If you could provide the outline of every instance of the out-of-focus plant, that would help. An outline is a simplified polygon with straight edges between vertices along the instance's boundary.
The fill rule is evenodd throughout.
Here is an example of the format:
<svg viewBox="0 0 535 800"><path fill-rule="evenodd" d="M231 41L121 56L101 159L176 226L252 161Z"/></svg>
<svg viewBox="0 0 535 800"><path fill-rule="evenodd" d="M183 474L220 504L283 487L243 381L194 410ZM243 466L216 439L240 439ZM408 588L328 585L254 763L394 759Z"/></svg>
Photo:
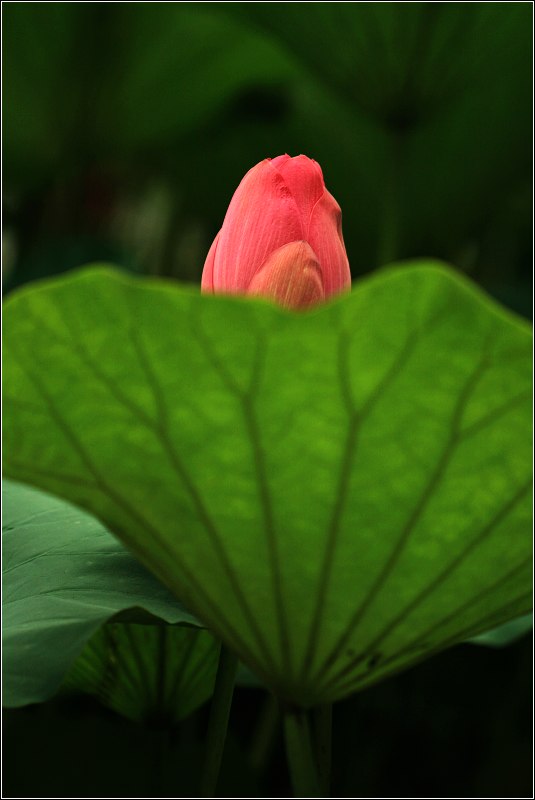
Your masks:
<svg viewBox="0 0 535 800"><path fill-rule="evenodd" d="M351 224L344 233L354 277L397 258L433 255L455 263L520 311L529 312L531 264L531 9L528 4L320 4L272 9L261 4L59 5L27 3L7 5L4 14L4 161L6 223L15 245L12 284L98 259L113 260L127 266L198 282L204 255L219 226L237 176L271 152L307 153L324 165L327 179Z"/></svg>

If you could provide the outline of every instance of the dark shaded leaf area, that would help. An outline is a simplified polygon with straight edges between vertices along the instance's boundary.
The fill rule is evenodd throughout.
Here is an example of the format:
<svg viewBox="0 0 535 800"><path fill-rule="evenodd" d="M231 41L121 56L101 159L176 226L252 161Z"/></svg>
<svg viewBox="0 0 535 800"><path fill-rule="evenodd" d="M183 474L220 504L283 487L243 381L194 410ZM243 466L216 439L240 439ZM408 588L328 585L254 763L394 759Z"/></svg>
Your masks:
<svg viewBox="0 0 535 800"><path fill-rule="evenodd" d="M463 645L334 706L333 796L354 797L357 791L368 797L530 796L531 788L531 715L528 697L531 685L531 643L528 639L500 652ZM196 796L202 760L202 749L207 721L206 706L185 720L169 734L152 727L140 727L106 711L93 700L80 698L77 702L55 702L4 712L4 794L11 796L42 796L45 785L49 797L68 797L76 790L89 796L136 797L177 796ZM256 767L255 737L259 720L265 712L265 693L251 689L237 689L220 785L220 796L289 796L291 792L278 725L264 766ZM26 768L30 757L35 769Z"/></svg>

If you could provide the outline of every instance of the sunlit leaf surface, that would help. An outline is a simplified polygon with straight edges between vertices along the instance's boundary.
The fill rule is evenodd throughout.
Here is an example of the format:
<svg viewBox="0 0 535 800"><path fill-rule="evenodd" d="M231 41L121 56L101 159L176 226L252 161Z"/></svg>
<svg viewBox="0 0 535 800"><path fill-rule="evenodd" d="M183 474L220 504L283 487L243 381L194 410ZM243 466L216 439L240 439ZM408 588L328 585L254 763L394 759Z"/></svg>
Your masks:
<svg viewBox="0 0 535 800"><path fill-rule="evenodd" d="M86 643L102 624L119 614L128 620L196 624L195 619L183 609L173 596L94 518L62 500L34 489L5 480L3 486L3 705L18 706L46 700L57 691L66 673Z"/></svg>
<svg viewBox="0 0 535 800"><path fill-rule="evenodd" d="M37 484L92 511L282 698L307 705L340 698L445 647L528 611L530 599L530 383L531 337L527 327L439 264L417 264L383 271L360 283L350 295L309 314L290 314L261 301L199 296L197 291L162 282L127 279L106 268L94 268L18 292L5 304L5 468L13 478Z"/></svg>

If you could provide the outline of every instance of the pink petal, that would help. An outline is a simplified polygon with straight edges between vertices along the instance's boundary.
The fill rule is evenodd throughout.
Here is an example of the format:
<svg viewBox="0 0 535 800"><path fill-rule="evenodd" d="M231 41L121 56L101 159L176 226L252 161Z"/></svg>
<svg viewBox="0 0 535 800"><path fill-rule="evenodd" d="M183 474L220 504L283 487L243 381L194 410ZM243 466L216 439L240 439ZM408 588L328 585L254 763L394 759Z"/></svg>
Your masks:
<svg viewBox="0 0 535 800"><path fill-rule="evenodd" d="M293 158L282 156L272 160L272 164L283 178L295 201L300 213L303 227L303 237L307 239L310 218L315 205L322 196L325 189L322 172L319 164L306 156L300 155Z"/></svg>
<svg viewBox="0 0 535 800"><path fill-rule="evenodd" d="M281 166L289 160L291 160L291 158L288 154L284 154L268 160L270 160L273 167L274 166L279 171L280 171L279 167Z"/></svg>
<svg viewBox="0 0 535 800"><path fill-rule="evenodd" d="M214 264L216 251L221 231L216 236L210 248L204 265L201 282L201 292L206 293L213 293L214 289L213 278Z"/></svg>
<svg viewBox="0 0 535 800"><path fill-rule="evenodd" d="M323 196L316 205L312 213L308 235L308 240L316 255L321 266L326 297L351 288L351 275L342 233L340 206L331 194L325 189Z"/></svg>
<svg viewBox="0 0 535 800"><path fill-rule="evenodd" d="M320 267L313 251L305 241L295 241L281 247L272 253L253 278L247 293L271 298L284 307L292 309L303 309L321 302L325 298Z"/></svg>
<svg viewBox="0 0 535 800"><path fill-rule="evenodd" d="M213 268L213 287L214 291L243 292L247 289L255 273L264 262L270 253L285 244L303 238L300 215L294 200L283 178L267 158L255 166L244 176L231 201L221 231Z"/></svg>

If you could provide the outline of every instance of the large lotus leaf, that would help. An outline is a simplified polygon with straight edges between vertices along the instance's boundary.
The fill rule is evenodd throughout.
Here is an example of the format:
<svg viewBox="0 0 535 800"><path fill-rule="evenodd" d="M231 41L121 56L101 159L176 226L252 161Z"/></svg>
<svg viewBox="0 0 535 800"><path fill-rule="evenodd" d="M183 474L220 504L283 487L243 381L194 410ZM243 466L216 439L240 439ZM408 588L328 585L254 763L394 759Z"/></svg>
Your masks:
<svg viewBox="0 0 535 800"><path fill-rule="evenodd" d="M102 627L90 640L66 677L63 686L65 692L82 692L91 694L113 710L134 721L156 724L174 724L192 712L212 695L218 661L219 645L208 631L197 628L167 625L150 625L111 623Z"/></svg>
<svg viewBox="0 0 535 800"><path fill-rule="evenodd" d="M95 268L15 292L5 305L5 467L12 477L39 485L91 510L284 700L305 705L328 702L370 684L437 651L526 612L530 606L530 383L531 339L528 327L439 264L417 264L383 271L359 283L351 294L306 314L289 313L261 300L208 296L161 281L129 279L106 268Z"/></svg>
<svg viewBox="0 0 535 800"><path fill-rule="evenodd" d="M109 619L119 616L134 621L198 624L167 590L93 517L70 504L35 489L5 480L3 486L3 704L9 707L44 701L57 692L65 675L92 635Z"/></svg>

